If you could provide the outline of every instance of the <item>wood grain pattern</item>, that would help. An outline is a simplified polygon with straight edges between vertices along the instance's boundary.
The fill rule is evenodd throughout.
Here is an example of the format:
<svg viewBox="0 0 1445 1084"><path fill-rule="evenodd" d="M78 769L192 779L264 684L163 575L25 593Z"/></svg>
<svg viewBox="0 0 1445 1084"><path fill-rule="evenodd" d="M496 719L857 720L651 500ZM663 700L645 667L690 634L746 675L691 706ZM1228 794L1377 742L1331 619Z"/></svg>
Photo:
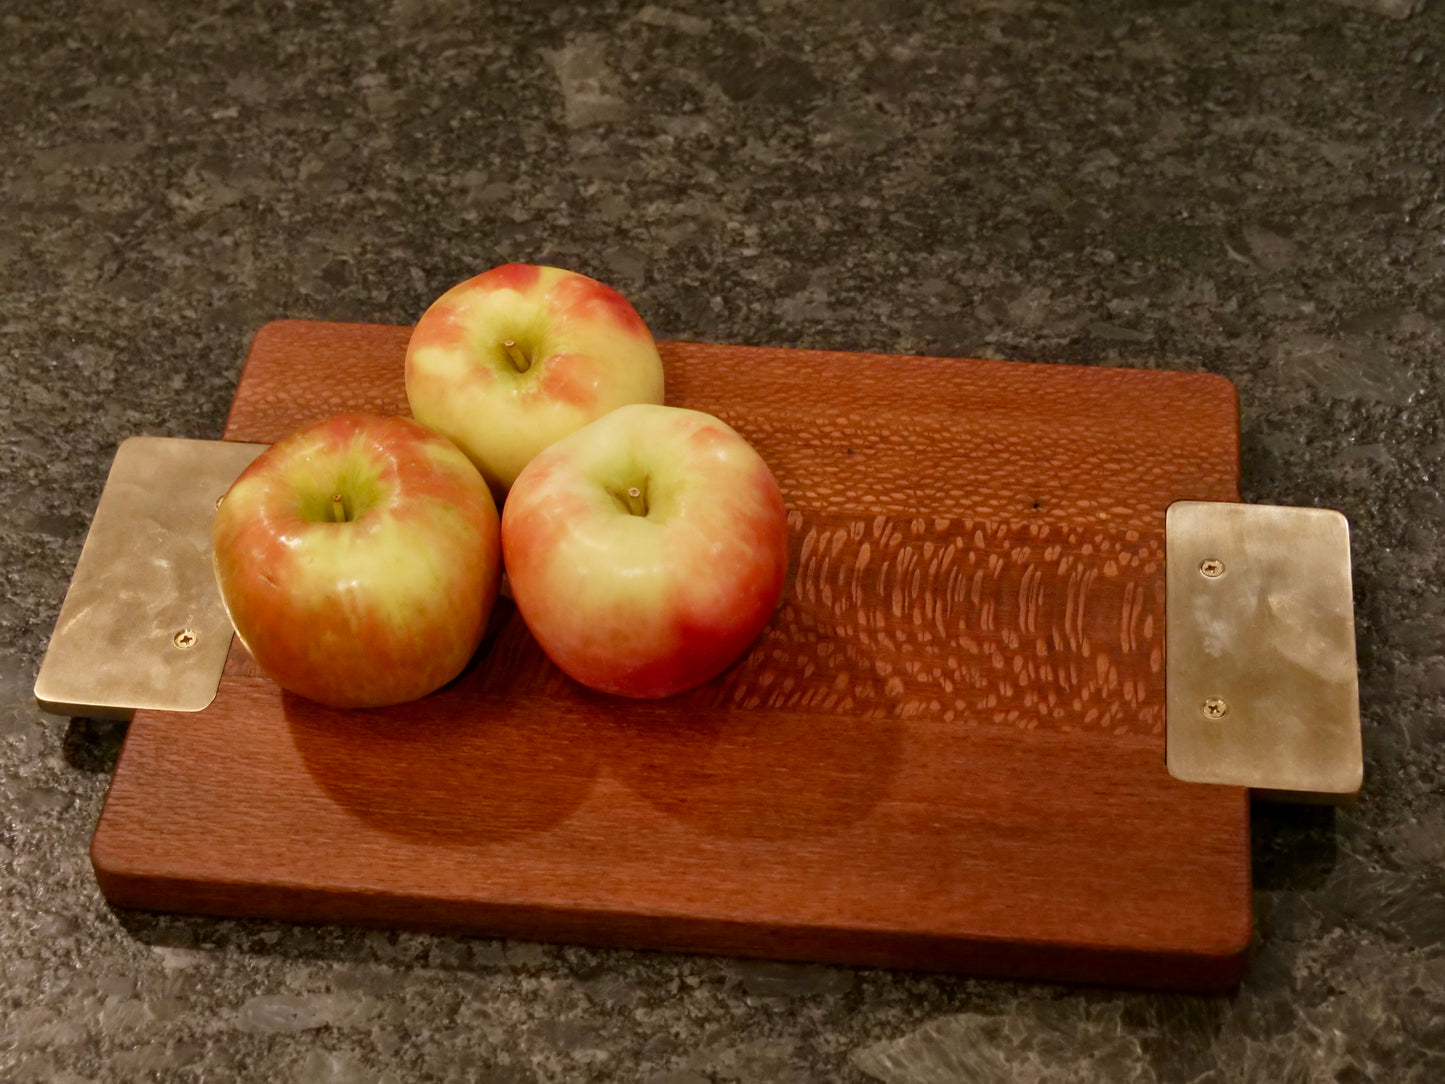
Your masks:
<svg viewBox="0 0 1445 1084"><path fill-rule="evenodd" d="M1243 790L1175 783L1163 767L1164 508L1175 499L1237 500L1237 401L1228 382L1205 375L662 343L670 401L719 414L746 435L775 469L788 502L792 547L789 588L776 619L743 660L712 684L666 702L643 704L591 694L551 668L510 606L498 607L486 647L459 681L424 701L381 712L336 713L279 692L236 647L215 704L197 717L144 712L134 720L92 849L105 894L120 905L443 928L527 937L1204 989L1237 981L1250 935L1247 799ZM272 442L306 421L346 408L404 412L403 327L277 322L257 334L226 426L228 439Z"/></svg>

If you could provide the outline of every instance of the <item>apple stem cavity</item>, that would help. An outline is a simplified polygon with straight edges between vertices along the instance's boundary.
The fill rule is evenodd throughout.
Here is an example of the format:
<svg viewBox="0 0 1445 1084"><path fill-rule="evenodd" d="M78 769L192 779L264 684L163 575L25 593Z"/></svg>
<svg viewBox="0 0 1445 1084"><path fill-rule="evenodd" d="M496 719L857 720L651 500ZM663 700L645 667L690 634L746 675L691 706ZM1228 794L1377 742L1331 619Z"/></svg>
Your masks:
<svg viewBox="0 0 1445 1084"><path fill-rule="evenodd" d="M525 373L530 367L531 363L526 355L513 339L505 339L502 344L503 349L518 373Z"/></svg>

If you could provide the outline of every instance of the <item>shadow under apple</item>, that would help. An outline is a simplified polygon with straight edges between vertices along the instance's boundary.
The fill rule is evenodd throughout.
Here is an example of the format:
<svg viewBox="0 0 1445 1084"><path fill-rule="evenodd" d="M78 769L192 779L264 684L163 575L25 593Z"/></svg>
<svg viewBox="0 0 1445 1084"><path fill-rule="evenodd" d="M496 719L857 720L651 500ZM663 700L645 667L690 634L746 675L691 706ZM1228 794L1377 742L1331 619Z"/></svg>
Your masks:
<svg viewBox="0 0 1445 1084"><path fill-rule="evenodd" d="M599 763L587 720L563 713L537 711L533 703L487 689L488 647L508 624L510 604L499 604L482 650L458 679L430 696L394 707L364 711L333 709L284 693L281 707L302 763L328 796L349 813L389 833L423 843L483 846L545 831L567 820L592 790Z"/></svg>
<svg viewBox="0 0 1445 1084"><path fill-rule="evenodd" d="M636 700L594 692L572 681L548 661L509 601L498 604L486 641L468 669L449 686L416 702L373 711L336 711L287 694L281 704L301 761L327 794L350 813L390 833L418 841L480 846L551 830L570 819L603 777L611 778L645 802L648 809L704 835L765 841L795 839L840 831L865 818L887 791L901 755L903 728L894 718L857 719L823 713L741 709L720 704L713 683L663 701ZM645 821L633 821L631 831L644 830Z"/></svg>
<svg viewBox="0 0 1445 1084"><path fill-rule="evenodd" d="M761 711L687 705L685 693L679 704L636 702L627 711L611 710L600 716L598 754L601 771L622 783L657 812L706 835L757 841L799 840L841 832L866 818L890 789L902 750L902 729L895 719L868 720L799 712Z"/></svg>

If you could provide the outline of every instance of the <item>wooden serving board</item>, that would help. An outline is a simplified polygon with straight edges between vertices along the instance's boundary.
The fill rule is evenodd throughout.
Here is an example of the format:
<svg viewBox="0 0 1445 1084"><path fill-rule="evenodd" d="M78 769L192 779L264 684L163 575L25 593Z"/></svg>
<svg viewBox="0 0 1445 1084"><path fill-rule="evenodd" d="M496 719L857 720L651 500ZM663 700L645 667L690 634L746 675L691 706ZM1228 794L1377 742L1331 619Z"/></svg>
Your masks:
<svg viewBox="0 0 1445 1084"><path fill-rule="evenodd" d="M786 597L776 619L742 661L709 686L653 704L595 695L567 681L541 654L509 603L500 603L488 642L463 677L431 698L383 712L335 712L280 692L234 647L216 701L200 714L139 713L133 721L91 849L99 884L113 904L138 908L415 927L525 938L1193 989L1225 989L1240 978L1251 933L1247 792L1174 781L1164 768L1164 510L1173 500L1238 500L1237 395L1226 379L1199 374L662 343L670 402L716 413L741 431L774 468L788 504L793 549ZM313 418L344 410L406 412L402 362L409 328L286 321L265 326L254 340L225 430L227 439L270 443Z"/></svg>

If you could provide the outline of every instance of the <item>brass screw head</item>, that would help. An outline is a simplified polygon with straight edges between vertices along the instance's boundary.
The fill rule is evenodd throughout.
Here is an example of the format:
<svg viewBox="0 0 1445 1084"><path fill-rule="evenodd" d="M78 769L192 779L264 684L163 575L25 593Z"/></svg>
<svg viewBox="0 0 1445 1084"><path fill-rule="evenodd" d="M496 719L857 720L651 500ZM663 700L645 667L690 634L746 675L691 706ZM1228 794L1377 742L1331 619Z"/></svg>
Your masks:
<svg viewBox="0 0 1445 1084"><path fill-rule="evenodd" d="M175 633L173 637L173 643L178 649L187 650L195 646L199 638L197 633L193 630L189 628L183 628Z"/></svg>
<svg viewBox="0 0 1445 1084"><path fill-rule="evenodd" d="M1228 706L1225 700L1219 697L1209 697L1204 700L1201 706L1202 713L1209 719L1218 719L1224 716L1228 710Z"/></svg>
<svg viewBox="0 0 1445 1084"><path fill-rule="evenodd" d="M1225 571L1225 566L1222 560L1215 558L1206 558L1200 562L1199 569L1200 573L1208 578L1217 578L1223 575Z"/></svg>

